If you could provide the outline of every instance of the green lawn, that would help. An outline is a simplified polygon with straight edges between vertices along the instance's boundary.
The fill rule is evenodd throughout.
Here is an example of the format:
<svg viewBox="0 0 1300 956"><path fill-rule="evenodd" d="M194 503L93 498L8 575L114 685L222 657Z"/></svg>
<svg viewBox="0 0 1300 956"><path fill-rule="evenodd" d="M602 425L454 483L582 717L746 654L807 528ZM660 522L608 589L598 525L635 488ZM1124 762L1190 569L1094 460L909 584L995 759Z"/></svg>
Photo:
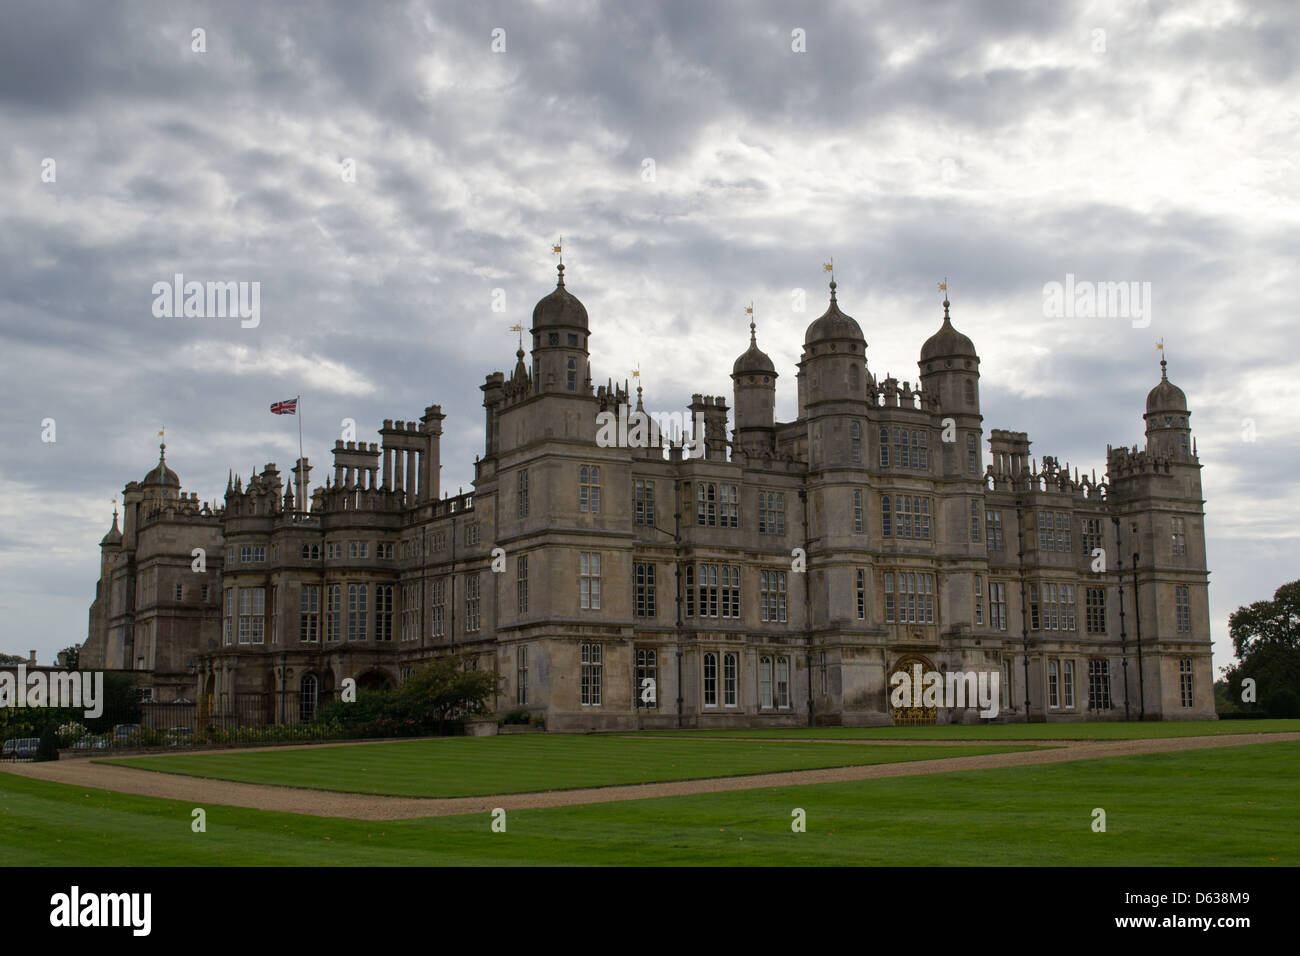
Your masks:
<svg viewBox="0 0 1300 956"><path fill-rule="evenodd" d="M450 738L334 747L124 758L108 761L139 768L238 781L359 793L422 797L451 797L568 789L919 760L1029 749L1024 747L847 747L778 741L764 742L656 739L606 735L521 735L480 738Z"/></svg>
<svg viewBox="0 0 1300 956"><path fill-rule="evenodd" d="M783 738L955 740L1100 740L1174 737L1253 733L1300 732L1300 719L1262 719L1250 720L1164 722L1019 723L1002 724L844 728L834 727L717 730L631 731L635 736L671 736L684 735L703 738Z"/></svg>
<svg viewBox="0 0 1300 956"><path fill-rule="evenodd" d="M1190 753L1158 754L1038 766L510 812L505 833L491 833L489 814L379 823L207 806L207 833L190 832L193 804L52 784L0 773L0 854L8 865L454 865L458 864L691 865L1150 865L1167 866L1300 865L1300 743L1290 742ZM795 806L807 812L807 833L792 833L789 823ZM1107 811L1107 833L1094 833L1090 827L1094 807Z"/></svg>

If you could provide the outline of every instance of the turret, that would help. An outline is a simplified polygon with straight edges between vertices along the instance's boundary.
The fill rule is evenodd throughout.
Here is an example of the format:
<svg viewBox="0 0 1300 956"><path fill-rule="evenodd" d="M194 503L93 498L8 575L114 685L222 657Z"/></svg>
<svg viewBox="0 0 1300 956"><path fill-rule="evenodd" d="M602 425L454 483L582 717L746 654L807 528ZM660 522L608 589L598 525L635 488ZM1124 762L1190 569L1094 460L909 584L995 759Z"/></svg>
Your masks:
<svg viewBox="0 0 1300 956"><path fill-rule="evenodd" d="M534 387L538 392L557 392L586 395L590 393L587 384L589 354L588 345L588 314L582 303L564 287L564 264L559 263L556 289L537 303L534 309L532 325L533 347L532 351Z"/></svg>
<svg viewBox="0 0 1300 956"><path fill-rule="evenodd" d="M1194 459L1189 422L1190 413L1184 392L1167 379L1167 360L1161 358L1161 380L1148 394L1144 419L1146 426L1147 450L1149 454L1174 461L1191 463Z"/></svg>
<svg viewBox="0 0 1300 956"><path fill-rule="evenodd" d="M751 338L750 347L735 360L732 373L735 411L735 443L751 454L761 454L774 448L774 413L776 380L778 376L772 361L756 344L756 325L750 321Z"/></svg>
<svg viewBox="0 0 1300 956"><path fill-rule="evenodd" d="M955 428L946 435L952 440L943 442L943 473L950 477L979 478L983 473L981 440L982 430L979 400L979 358L971 339L954 328L950 316L950 303L945 293L942 325L922 346L918 363L923 393L938 400L934 412L940 421L951 417ZM939 434L945 438L942 427Z"/></svg>
<svg viewBox="0 0 1300 956"><path fill-rule="evenodd" d="M809 461L813 470L838 465L851 466L867 462L866 439L867 393L866 342L858 323L839 309L836 296L836 282L832 279L830 286L830 301L827 311L810 325L806 332L800 371L805 377L805 413L809 426Z"/></svg>

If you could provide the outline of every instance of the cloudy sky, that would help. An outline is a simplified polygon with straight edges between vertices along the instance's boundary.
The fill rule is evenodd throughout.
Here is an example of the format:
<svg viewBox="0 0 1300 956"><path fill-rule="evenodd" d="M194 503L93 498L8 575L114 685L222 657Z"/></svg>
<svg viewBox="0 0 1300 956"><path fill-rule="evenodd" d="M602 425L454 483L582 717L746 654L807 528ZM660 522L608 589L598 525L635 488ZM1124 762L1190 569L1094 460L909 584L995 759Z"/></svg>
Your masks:
<svg viewBox="0 0 1300 956"><path fill-rule="evenodd" d="M83 638L113 496L157 462L157 431L165 425L168 462L204 501L222 495L228 475L297 456L296 420L268 414L270 401L302 394L306 450L320 480L345 417L370 441L383 418L413 419L434 402L446 412L443 488L468 487L482 442L482 376L513 365L514 333L555 280L551 244L562 234L568 285L592 316L593 378L627 378L639 362L650 409L679 409L695 391L730 395L729 364L748 344L746 305L753 300L761 342L781 371L777 417L795 417L794 368L806 324L825 308L823 262L834 256L841 305L864 326L871 370L915 380L917 350L941 318L937 282L948 277L954 321L980 349L985 426L1029 431L1034 453L1102 472L1106 445L1140 443L1145 394L1159 378L1157 341L1165 340L1171 378L1187 391L1204 472L1216 666L1228 661L1227 614L1299 575L1300 362L1296 355L1300 14L1291 3L938 3L616 2L294 4L5 2L0 39L0 329L5 394L0 489L0 651L52 653ZM261 322L154 316L152 285L179 272L189 279L261 282ZM1045 316L1043 287L1070 274L1082 281L1151 283L1151 320ZM42 441L44 419L56 420L56 442Z"/></svg>

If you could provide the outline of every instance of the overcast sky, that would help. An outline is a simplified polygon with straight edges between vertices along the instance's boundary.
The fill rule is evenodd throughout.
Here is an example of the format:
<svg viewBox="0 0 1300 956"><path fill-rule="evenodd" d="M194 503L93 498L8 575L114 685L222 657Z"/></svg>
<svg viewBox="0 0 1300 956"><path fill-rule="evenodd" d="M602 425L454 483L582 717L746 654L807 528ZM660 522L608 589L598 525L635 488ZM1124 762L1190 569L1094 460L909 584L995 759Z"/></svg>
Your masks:
<svg viewBox="0 0 1300 956"><path fill-rule="evenodd" d="M563 235L567 284L591 314L593 379L628 378L639 362L648 409L677 410L696 392L731 396L730 363L748 344L748 302L779 373L778 418L795 417L795 369L805 328L826 306L824 261L834 256L841 306L863 325L871 371L915 381L917 350L941 319L937 282L948 277L954 322L980 350L984 427L1028 430L1034 451L1101 475L1107 444L1141 443L1145 394L1159 378L1157 341L1166 342L1170 378L1187 392L1203 467L1216 667L1228 662L1227 614L1299 576L1300 361L1296 356L1300 13L1293 3L961 3L613 2L340 4L4 2L0 38L0 318L5 406L0 486L0 653L37 649L40 660L83 638L113 497L157 462L157 431L165 425L168 463L203 501L222 495L229 468L245 475L273 460L286 472L297 453L296 419L270 415L269 402L302 394L306 451L321 482L344 418L369 442L384 418L415 419L433 402L446 412L443 489L468 488L483 439L482 376L514 367L514 333L555 282L551 245ZM261 282L260 325L245 329L237 318L156 318L152 285L179 272L188 279ZM1043 287L1070 274L1079 281L1151 283L1151 320L1045 316ZM56 420L56 442L42 441L44 419Z"/></svg>

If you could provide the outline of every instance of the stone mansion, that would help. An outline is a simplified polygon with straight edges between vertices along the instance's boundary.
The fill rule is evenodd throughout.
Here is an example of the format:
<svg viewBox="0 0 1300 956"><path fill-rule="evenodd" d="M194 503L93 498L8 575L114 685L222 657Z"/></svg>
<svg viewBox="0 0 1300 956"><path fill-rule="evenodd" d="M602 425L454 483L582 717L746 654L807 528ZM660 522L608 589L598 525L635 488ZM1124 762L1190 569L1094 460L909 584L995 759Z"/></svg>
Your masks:
<svg viewBox="0 0 1300 956"><path fill-rule="evenodd" d="M1109 447L1104 481L1032 456L1026 433L982 427L979 358L970 339L955 328L945 299L940 327L920 348L917 384L871 375L862 328L838 306L834 280L825 312L808 326L797 371L798 419L774 419L777 370L752 337L732 367L733 399L695 395L688 412L705 423L701 447L626 447L597 441L599 413L642 408L642 390L591 382L588 310L565 286L561 264L557 285L533 309L530 356L520 348L513 371L488 374L481 388L487 424L471 492L450 497L439 488L442 411L432 404L417 421L383 421L378 443L336 442L332 476L313 489L306 457L285 476L274 466L228 483L223 504L201 504L164 460L123 490L123 511L101 543L101 567L81 666L139 670L157 701L196 701L200 715L279 723L309 720L347 677L364 687L396 687L424 662L449 653L502 676L495 712L527 711L552 730L978 721L976 707L893 706L888 679L897 671L993 672L1001 678L1001 720L1037 720L1202 719L1214 717L1202 486L1185 394L1162 374L1145 399L1145 448ZM205 549L206 570L194 571L194 548Z"/></svg>

